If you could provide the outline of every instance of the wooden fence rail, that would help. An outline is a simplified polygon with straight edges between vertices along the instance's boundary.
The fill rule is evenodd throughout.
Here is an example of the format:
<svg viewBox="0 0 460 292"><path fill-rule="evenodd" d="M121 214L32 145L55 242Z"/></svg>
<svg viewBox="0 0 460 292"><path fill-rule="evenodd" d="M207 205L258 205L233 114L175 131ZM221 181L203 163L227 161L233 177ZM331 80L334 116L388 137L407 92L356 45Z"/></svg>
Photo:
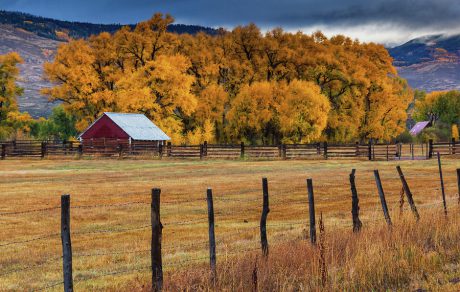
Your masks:
<svg viewBox="0 0 460 292"><path fill-rule="evenodd" d="M261 145L229 144L209 144L205 142L199 145L177 145L137 141L129 142L125 140L109 139L94 139L83 144L72 141L44 141L32 140L0 141L0 159L24 157L34 158L57 157L79 157L83 156L96 157L115 157L120 158L129 157L184 158L207 159L338 159L345 158L374 160L425 159L432 158L434 154L438 153L442 156L460 154L460 144L454 139L448 142L430 142L426 144L402 144L376 143L334 144L325 142L319 143L299 144Z"/></svg>

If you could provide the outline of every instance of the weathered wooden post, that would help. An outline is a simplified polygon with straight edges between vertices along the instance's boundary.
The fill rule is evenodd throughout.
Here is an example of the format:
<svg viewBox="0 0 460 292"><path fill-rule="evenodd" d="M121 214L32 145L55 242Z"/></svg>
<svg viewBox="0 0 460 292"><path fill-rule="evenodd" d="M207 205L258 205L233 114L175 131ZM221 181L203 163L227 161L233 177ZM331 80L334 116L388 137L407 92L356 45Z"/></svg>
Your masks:
<svg viewBox="0 0 460 292"><path fill-rule="evenodd" d="M204 156L204 148L203 144L200 144L199 147L199 154L200 160L202 160Z"/></svg>
<svg viewBox="0 0 460 292"><path fill-rule="evenodd" d="M321 155L321 145L319 141L317 144L316 142L317 155Z"/></svg>
<svg viewBox="0 0 460 292"><path fill-rule="evenodd" d="M353 228L353 232L359 232L362 226L362 223L359 218L359 200L357 191L355 183L355 175L356 169L352 169L352 172L351 172L349 177L351 189L352 197L352 216Z"/></svg>
<svg viewBox="0 0 460 292"><path fill-rule="evenodd" d="M310 178L308 179L307 180L307 187L309 203L310 231L310 240L312 244L316 244L316 231L315 212L314 199L313 186L312 179Z"/></svg>
<svg viewBox="0 0 460 292"><path fill-rule="evenodd" d="M69 292L73 291L72 263L72 252L70 232L70 195L61 195L61 236L63 256L63 265L64 287L64 291Z"/></svg>
<svg viewBox="0 0 460 292"><path fill-rule="evenodd" d="M372 139L369 139L368 146L368 160L371 161L372 159Z"/></svg>
<svg viewBox="0 0 460 292"><path fill-rule="evenodd" d="M211 276L211 280L214 286L216 283L217 278L216 269L216 244L215 240L214 217L214 213L213 204L212 189L208 187L207 192L207 204L208 208L209 238L209 246L210 262Z"/></svg>
<svg viewBox="0 0 460 292"><path fill-rule="evenodd" d="M286 160L287 158L287 148L286 144L282 144L281 146L282 154L282 159Z"/></svg>
<svg viewBox="0 0 460 292"><path fill-rule="evenodd" d="M433 139L429 139L428 150L428 158L430 158L431 159L433 155Z"/></svg>
<svg viewBox="0 0 460 292"><path fill-rule="evenodd" d="M161 142L160 141L158 150L159 158L161 159L163 156L163 143Z"/></svg>
<svg viewBox="0 0 460 292"><path fill-rule="evenodd" d="M447 207L445 195L445 191L443 178L441 162L440 154L441 153L437 152L438 165L439 171L441 188L443 203L444 212L447 217Z"/></svg>
<svg viewBox="0 0 460 292"><path fill-rule="evenodd" d="M118 149L118 154L119 158L122 158L123 154L123 146L122 144L118 144L117 149L118 147L117 151Z"/></svg>
<svg viewBox="0 0 460 292"><path fill-rule="evenodd" d="M456 154L456 139L454 138L452 138L452 154Z"/></svg>
<svg viewBox="0 0 460 292"><path fill-rule="evenodd" d="M204 150L203 155L205 157L207 156L208 148L208 142L206 141L204 141L203 146L204 147L203 150Z"/></svg>
<svg viewBox="0 0 460 292"><path fill-rule="evenodd" d="M171 157L172 155L172 146L171 142L167 142L167 157Z"/></svg>
<svg viewBox="0 0 460 292"><path fill-rule="evenodd" d="M358 157L360 156L359 146L359 142L355 142L355 156Z"/></svg>
<svg viewBox="0 0 460 292"><path fill-rule="evenodd" d="M79 158L81 158L83 154L83 144L79 144L78 147L78 152L77 150Z"/></svg>
<svg viewBox="0 0 460 292"><path fill-rule="evenodd" d="M379 195L383 211L385 219L388 225L391 226L392 224L388 209L386 201L384 192L379 174L378 170L374 170L374 174L376 183L378 190Z"/></svg>
<svg viewBox="0 0 460 292"><path fill-rule="evenodd" d="M244 142L241 142L240 145L240 158L244 158L245 154L245 146Z"/></svg>
<svg viewBox="0 0 460 292"><path fill-rule="evenodd" d="M1 159L4 160L6 156L6 144L1 144Z"/></svg>
<svg viewBox="0 0 460 292"><path fill-rule="evenodd" d="M417 220L417 222L420 218L419 214L415 205L413 198L413 196L407 182L401 169L399 165L395 167L396 168L400 177L401 182L403 187L404 193L406 194L407 200L414 215Z"/></svg>
<svg viewBox="0 0 460 292"><path fill-rule="evenodd" d="M266 226L267 217L270 210L269 209L269 200L268 187L268 183L267 178L262 178L263 192L263 205L261 218L260 223L260 224L261 246L263 255L268 256L269 251L267 235Z"/></svg>
<svg viewBox="0 0 460 292"><path fill-rule="evenodd" d="M458 203L460 206L460 169L457 169L456 172L457 172L457 176L458 190Z"/></svg>
<svg viewBox="0 0 460 292"><path fill-rule="evenodd" d="M162 226L160 218L160 198L161 190L158 188L154 188L152 191L151 214L152 235L151 240L151 256L152 278L152 291L162 291L163 281L162 258L161 250L162 232Z"/></svg>
<svg viewBox="0 0 460 292"><path fill-rule="evenodd" d="M323 144L323 154L325 159L327 160L328 158L328 144L326 140Z"/></svg>
<svg viewBox="0 0 460 292"><path fill-rule="evenodd" d="M42 141L41 144L41 158L43 159L45 157L46 153L46 142Z"/></svg>

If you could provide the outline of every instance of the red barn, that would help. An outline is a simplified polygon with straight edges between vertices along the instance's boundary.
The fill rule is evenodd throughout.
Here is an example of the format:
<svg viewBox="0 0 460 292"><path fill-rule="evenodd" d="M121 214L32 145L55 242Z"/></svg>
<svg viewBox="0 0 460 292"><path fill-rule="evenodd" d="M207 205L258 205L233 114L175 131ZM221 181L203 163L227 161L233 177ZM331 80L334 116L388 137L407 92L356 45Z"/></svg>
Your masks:
<svg viewBox="0 0 460 292"><path fill-rule="evenodd" d="M106 112L101 116L83 132L78 137L82 144L84 149L90 147L92 148L97 147L121 147L125 149L133 149L133 146L148 148L149 146L157 148L160 144L164 146L164 142L171 139L166 134L143 114L115 113Z"/></svg>

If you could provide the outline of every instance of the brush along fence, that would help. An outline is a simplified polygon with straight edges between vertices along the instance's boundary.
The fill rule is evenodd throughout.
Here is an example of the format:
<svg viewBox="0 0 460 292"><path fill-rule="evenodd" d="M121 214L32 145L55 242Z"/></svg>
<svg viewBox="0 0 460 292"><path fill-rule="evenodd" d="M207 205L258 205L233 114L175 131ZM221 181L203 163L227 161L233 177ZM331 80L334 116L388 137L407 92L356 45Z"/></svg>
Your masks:
<svg viewBox="0 0 460 292"><path fill-rule="evenodd" d="M0 219L4 219L3 227L10 221L14 224L18 216L32 216L36 218L38 214L60 218L60 232L48 233L25 238L2 240L0 246L3 255L14 255L14 251L21 249L34 250L33 245L38 242L46 242L50 245L62 245L62 254L51 254L38 261L21 266L10 268L6 266L0 269L0 279L21 273L46 273L46 267L62 267L62 276L39 287L30 287L35 291L45 290L62 285L65 291L71 291L81 283L96 280L103 281L99 278L121 276L131 274L145 274L149 272L153 291L162 291L165 271L209 261L210 279L215 284L219 279L217 268L220 257L227 258L247 253L256 253L258 249L263 257L268 257L270 248L277 244L269 241L269 233L277 229L283 234L283 238L296 227L304 227L305 233L303 237L297 235L295 240L309 240L323 257L325 252L323 238L325 227L322 213L316 223L314 188L313 179L307 179L304 190L305 198L301 201L293 201L287 196L270 198L268 179L263 178L260 198L235 198L235 196L215 196L211 188L207 189L201 198L161 202L161 190L157 188L152 189L150 201L145 200L90 205L72 204L70 195L61 195L61 205L38 209L1 212ZM93 211L104 218L102 210L107 208L106 213L126 207L128 212L136 212L144 214L146 220L141 224L109 226L104 224L83 228L71 229L72 216L80 217L88 215L77 211ZM351 232L360 232L363 225L368 225L384 220L390 226L396 223L391 220L383 185L378 170L374 171L378 195L382 206L383 216L361 220L358 193L355 182L356 172L354 168L350 173L351 204L352 214L350 227L344 227ZM137 238L139 233L146 233L150 238L150 246L140 246L138 240L133 248L85 251L79 251L82 242L89 242L96 248L95 239L103 237L106 243L113 236L128 234ZM232 231L230 236L221 237L219 231L229 227L221 226L216 230L216 224L223 224L228 216L233 216L246 207L251 210L259 209L260 221L244 221L244 226ZM270 212L287 204L301 204L308 205L308 212L296 221L286 221L270 223ZM446 199L443 194L443 201L416 206L411 191L401 168L397 165L396 169L413 215L417 221L420 217L419 208L443 205L447 216ZM174 233L183 232L198 225L206 228L207 235L203 227L199 239L187 244L168 241L168 236ZM177 221L168 220L170 213L161 214L160 210L170 207L188 210L187 204L196 204L202 212L193 211L193 217ZM105 269L96 269L80 264L93 258L102 258L105 264L108 257L116 258L114 267L104 265ZM122 267L117 267L124 257L136 257L132 264ZM237 238L243 238L251 243L242 247L237 245ZM460 194L460 169L456 169L458 190ZM322 270L322 281L327 281L327 269ZM238 219L233 218L229 225L233 227ZM233 202L236 206L234 210L228 206ZM19 282L18 290L26 290ZM319 241L317 244L317 228L319 228ZM439 170L441 175L441 165L439 159ZM257 274L253 278L257 284ZM184 252L193 250L190 255ZM441 185L444 179L440 176ZM166 252L168 257L163 257Z"/></svg>
<svg viewBox="0 0 460 292"><path fill-rule="evenodd" d="M133 141L113 139L90 139L83 144L69 141L49 141L23 140L0 142L0 159L11 157L33 157L37 158L54 157L79 157L83 156L94 157L152 157L161 158L165 157L172 158L221 159L331 159L347 158L375 160L422 159L432 158L434 153L440 153L440 155L453 155L460 154L460 144L454 139L449 142L431 142L424 144L404 144L374 143L362 144L358 143L352 144L332 144L326 143L266 145L224 144L209 144L205 142L199 145L173 145L169 143L164 145L150 141Z"/></svg>

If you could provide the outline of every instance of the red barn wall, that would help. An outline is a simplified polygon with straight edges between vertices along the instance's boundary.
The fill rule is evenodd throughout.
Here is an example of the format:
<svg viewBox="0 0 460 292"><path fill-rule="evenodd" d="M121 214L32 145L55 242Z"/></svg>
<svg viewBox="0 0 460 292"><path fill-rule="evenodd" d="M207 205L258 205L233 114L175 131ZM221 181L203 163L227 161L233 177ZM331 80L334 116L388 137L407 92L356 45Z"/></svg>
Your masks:
<svg viewBox="0 0 460 292"><path fill-rule="evenodd" d="M111 139L129 139L129 135L125 132L109 118L104 114L96 123L81 136L82 140L93 139L98 139L102 138Z"/></svg>

